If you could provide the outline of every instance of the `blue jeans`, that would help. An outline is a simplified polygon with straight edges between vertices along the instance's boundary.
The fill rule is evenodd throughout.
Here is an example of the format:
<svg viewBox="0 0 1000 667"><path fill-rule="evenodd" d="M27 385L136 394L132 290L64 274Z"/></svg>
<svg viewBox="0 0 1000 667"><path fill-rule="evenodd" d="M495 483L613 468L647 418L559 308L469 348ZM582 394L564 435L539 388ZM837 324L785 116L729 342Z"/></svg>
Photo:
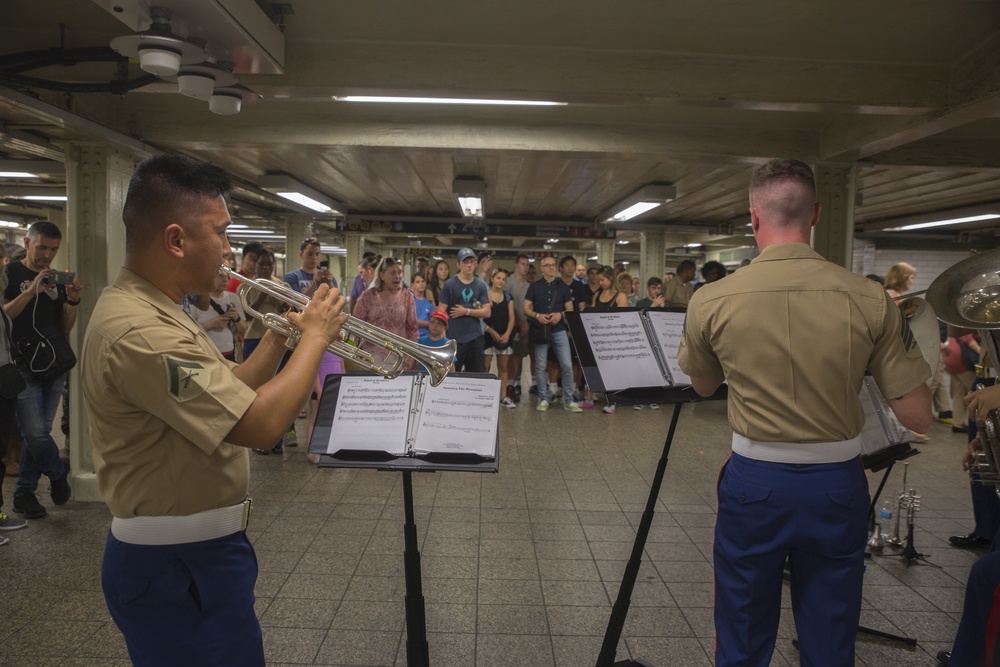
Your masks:
<svg viewBox="0 0 1000 667"><path fill-rule="evenodd" d="M561 369L564 404L574 401L574 382L569 339L566 331L552 331L551 345L556 355ZM549 344L542 344L534 343L535 379L538 388L540 401L550 401L551 397L549 391L547 377L547 364Z"/></svg>
<svg viewBox="0 0 1000 667"><path fill-rule="evenodd" d="M16 412L24 443L20 464L20 473L15 489L15 495L35 492L42 473L54 480L62 477L66 472L56 444L50 433L56 412L60 404L66 379L66 373L48 382L39 382L29 373L22 371L22 376L26 384L26 389L18 396Z"/></svg>

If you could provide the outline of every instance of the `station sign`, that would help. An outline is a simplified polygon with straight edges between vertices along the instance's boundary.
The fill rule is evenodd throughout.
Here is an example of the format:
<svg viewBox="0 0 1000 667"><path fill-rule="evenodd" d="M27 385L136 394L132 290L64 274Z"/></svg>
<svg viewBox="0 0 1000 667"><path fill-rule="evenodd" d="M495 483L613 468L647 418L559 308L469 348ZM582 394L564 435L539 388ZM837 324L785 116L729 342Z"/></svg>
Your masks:
<svg viewBox="0 0 1000 667"><path fill-rule="evenodd" d="M572 239L616 239L616 229L611 226L592 227L573 225L554 225L550 224L534 225L499 224L485 221L471 222L388 221L375 219L360 218L360 219L340 219L337 224L338 231L374 234L458 234L509 237L526 237Z"/></svg>

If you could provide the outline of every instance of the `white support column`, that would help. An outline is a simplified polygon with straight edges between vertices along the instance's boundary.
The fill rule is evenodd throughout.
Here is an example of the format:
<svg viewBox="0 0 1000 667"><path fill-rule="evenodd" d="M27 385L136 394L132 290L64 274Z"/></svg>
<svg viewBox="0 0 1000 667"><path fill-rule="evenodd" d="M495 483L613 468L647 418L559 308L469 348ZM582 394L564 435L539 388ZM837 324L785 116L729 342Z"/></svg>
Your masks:
<svg viewBox="0 0 1000 667"><path fill-rule="evenodd" d="M300 268L301 263L300 256L300 247L302 243L309 235L307 222L299 219L293 219L285 221L285 252L286 258L284 264L284 273Z"/></svg>
<svg viewBox="0 0 1000 667"><path fill-rule="evenodd" d="M830 261L851 270L852 266L856 180L856 168L852 165L819 164L814 167L817 190L817 197L822 209L819 221L813 230L813 246L816 251Z"/></svg>
<svg viewBox="0 0 1000 667"><path fill-rule="evenodd" d="M349 296L353 282L357 273L357 267L361 260L365 249L365 239L362 233L347 232L345 235L345 242L346 256L344 270L344 283L342 290L345 296Z"/></svg>
<svg viewBox="0 0 1000 667"><path fill-rule="evenodd" d="M598 257L598 264L605 265L613 266L614 262L614 254L617 243L616 239L601 239L596 241L596 253Z"/></svg>
<svg viewBox="0 0 1000 667"><path fill-rule="evenodd" d="M70 336L71 345L79 354L88 323L103 289L113 280L125 259L125 234L121 215L135 161L132 157L96 142L70 143L67 148L65 160L68 196L67 237L61 249L69 260L68 269L75 271L85 288L78 311L78 318ZM69 373L69 383L71 484L75 501L102 501L94 471L88 420L77 368Z"/></svg>
<svg viewBox="0 0 1000 667"><path fill-rule="evenodd" d="M644 293L646 280L651 277L662 277L665 270L666 233L661 230L650 230L640 233L640 267L641 275L640 288Z"/></svg>

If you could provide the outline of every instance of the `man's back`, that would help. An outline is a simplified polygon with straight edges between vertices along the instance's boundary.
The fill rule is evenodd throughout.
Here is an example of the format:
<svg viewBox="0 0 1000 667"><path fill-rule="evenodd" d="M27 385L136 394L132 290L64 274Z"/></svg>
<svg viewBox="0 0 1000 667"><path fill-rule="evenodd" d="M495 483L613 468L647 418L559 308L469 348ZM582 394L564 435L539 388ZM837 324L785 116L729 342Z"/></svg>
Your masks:
<svg viewBox="0 0 1000 667"><path fill-rule="evenodd" d="M885 396L899 396L920 382L919 367L899 362L902 356L920 357L915 344L906 349L900 342L906 324L879 285L827 261L804 244L782 244L769 247L735 279L708 284L696 292L689 308L686 326L700 333L694 341L696 348L682 352L692 375L705 375L704 350L709 348L725 370L730 387L730 421L735 431L752 439L780 442L818 442L843 440L855 437L865 421L858 396L865 369L871 371ZM749 333L753 333L753 344L746 344Z"/></svg>

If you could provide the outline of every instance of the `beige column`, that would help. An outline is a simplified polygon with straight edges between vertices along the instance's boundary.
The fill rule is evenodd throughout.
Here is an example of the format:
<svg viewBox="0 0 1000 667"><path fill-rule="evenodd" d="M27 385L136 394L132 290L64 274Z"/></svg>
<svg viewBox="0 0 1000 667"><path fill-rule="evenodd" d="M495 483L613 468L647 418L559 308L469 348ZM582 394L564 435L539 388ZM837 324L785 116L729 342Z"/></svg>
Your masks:
<svg viewBox="0 0 1000 667"><path fill-rule="evenodd" d="M125 235L121 214L135 161L131 156L95 142L70 143L66 151L66 170L68 201L67 233L59 253L69 259L67 268L76 272L85 288L78 311L78 317L70 336L71 343L78 356L91 315L102 290L113 280L123 263L125 254ZM81 389L78 366L69 375L71 487L76 501L101 501L94 471L88 420Z"/></svg>
<svg viewBox="0 0 1000 667"><path fill-rule="evenodd" d="M350 292L355 278L357 274L357 267L361 260L365 249L365 239L362 233L348 232L345 235L345 242L346 256L344 270L344 282L342 289L345 296L350 296Z"/></svg>
<svg viewBox="0 0 1000 667"><path fill-rule="evenodd" d="M819 221L813 230L813 247L820 254L832 262L851 270L852 266L856 180L856 170L854 165L821 164L814 167L817 190L817 198L822 208Z"/></svg>
<svg viewBox="0 0 1000 667"><path fill-rule="evenodd" d="M602 265L608 265L613 266L614 262L614 254L617 242L615 239L601 239L596 241L596 252L598 259L598 263Z"/></svg>
<svg viewBox="0 0 1000 667"><path fill-rule="evenodd" d="M641 295L645 297L645 281L651 277L662 277L665 270L666 233L661 230L651 230L640 233L640 264L641 282L640 287Z"/></svg>
<svg viewBox="0 0 1000 667"><path fill-rule="evenodd" d="M309 236L308 229L308 222L301 219L290 219L285 221L285 253L286 257L284 265L284 273L297 269L301 266L301 261L299 256L301 243Z"/></svg>

